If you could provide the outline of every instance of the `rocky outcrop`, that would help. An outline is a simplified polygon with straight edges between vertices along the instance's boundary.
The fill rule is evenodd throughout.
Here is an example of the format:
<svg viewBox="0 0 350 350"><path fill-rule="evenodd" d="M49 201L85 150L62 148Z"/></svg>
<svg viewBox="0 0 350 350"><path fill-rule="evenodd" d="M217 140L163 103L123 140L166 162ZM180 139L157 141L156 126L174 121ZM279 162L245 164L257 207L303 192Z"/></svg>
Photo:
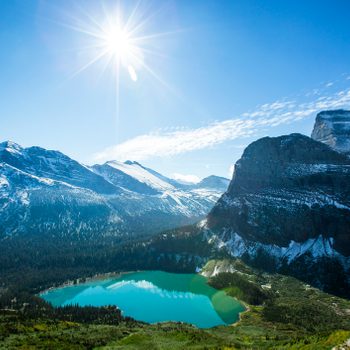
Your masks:
<svg viewBox="0 0 350 350"><path fill-rule="evenodd" d="M329 268L333 277L340 271L342 276L337 278L341 290L346 290L346 271L350 265L350 160L347 156L336 151L322 143L300 134L270 138L265 137L249 145L235 166L234 175L227 192L221 197L208 216L206 222L200 224L204 237L218 248L227 250L232 256L242 257L254 264L264 268L291 271L296 275L301 273L303 278L309 281L308 274L313 278L318 272L318 286L324 286L325 268ZM330 286L327 290L332 290L335 282L327 282ZM322 270L318 270L322 263Z"/></svg>
<svg viewBox="0 0 350 350"><path fill-rule="evenodd" d="M236 163L234 175L228 190L217 203L208 217L207 226L212 229L223 228L229 229L244 239L268 245L275 245L286 248L292 241L302 243L310 239L315 239L321 235L326 239L332 239L334 249L343 255L350 256L350 161L346 156L334 151L325 145L300 134L294 134L273 138L263 138L253 143L245 150L241 159Z"/></svg>
<svg viewBox="0 0 350 350"><path fill-rule="evenodd" d="M350 111L344 110L332 110L330 111L323 111L318 114L316 118L315 124L311 136L314 140L322 142L326 144L332 148L338 151L343 153L350 154Z"/></svg>

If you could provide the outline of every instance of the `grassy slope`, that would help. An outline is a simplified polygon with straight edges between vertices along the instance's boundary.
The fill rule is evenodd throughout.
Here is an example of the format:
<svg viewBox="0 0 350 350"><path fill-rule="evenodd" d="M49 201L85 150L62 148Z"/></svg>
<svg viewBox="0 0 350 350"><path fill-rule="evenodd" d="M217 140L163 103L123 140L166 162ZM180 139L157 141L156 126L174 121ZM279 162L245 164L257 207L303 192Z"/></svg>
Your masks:
<svg viewBox="0 0 350 350"><path fill-rule="evenodd" d="M233 326L223 326L205 330L201 330L186 324L168 323L153 325L138 324L132 325L123 323L117 326L82 324L44 319L28 320L22 318L20 312L1 312L0 317L0 348L9 349L15 348L30 349L183 349L319 349L330 349L334 346L344 343L350 336L350 302L327 294L306 285L293 278L279 275L260 274L238 261L227 261L223 262L211 262L205 267L204 272L212 273L213 267L221 264L222 270L231 270L233 275L228 274L222 282L227 293L238 293L244 299L246 295L238 286L229 286L230 278L236 274L267 294L268 298L263 305L249 305L249 311L242 314L240 322ZM210 283L215 284L215 278L210 279Z"/></svg>
<svg viewBox="0 0 350 350"><path fill-rule="evenodd" d="M350 337L350 331L339 330L324 334L299 334L297 330L268 323L261 319L261 309L255 307L250 312L245 314L242 318L241 324L237 326L220 327L208 330L200 330L188 325L181 324L167 323L156 325L140 325L131 328L122 324L118 326L90 325L84 325L67 322L53 322L41 320L22 322L17 322L6 320L7 327L11 329L11 335L7 337L0 344L0 349L127 349L257 349L329 349L336 345L340 344ZM1 318L2 326L5 319Z"/></svg>

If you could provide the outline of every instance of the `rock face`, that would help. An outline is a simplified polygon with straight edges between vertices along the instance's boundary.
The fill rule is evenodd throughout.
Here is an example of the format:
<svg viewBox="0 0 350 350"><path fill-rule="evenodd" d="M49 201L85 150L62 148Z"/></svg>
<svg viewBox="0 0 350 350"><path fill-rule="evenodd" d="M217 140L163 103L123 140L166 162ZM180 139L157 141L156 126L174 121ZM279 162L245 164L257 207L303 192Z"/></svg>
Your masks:
<svg viewBox="0 0 350 350"><path fill-rule="evenodd" d="M245 150L241 158L236 164L233 178L226 193L221 197L208 216L202 230L210 243L215 243L218 248L226 248L231 255L241 257L264 264L269 268L289 268L299 260L298 273L303 273L313 266L317 266L321 259L333 259L347 270L350 265L350 159L345 155L335 151L324 144L299 134L271 138L266 137L250 144ZM339 278L344 282L344 277Z"/></svg>
<svg viewBox="0 0 350 350"><path fill-rule="evenodd" d="M291 241L304 242L308 239L320 236L334 239L334 246L336 250L346 255L350 255L350 236L350 161L347 157L332 150L325 145L300 134L293 134L274 138L263 138L253 143L245 150L241 159L236 163L234 175L228 190L218 202L209 215L208 224L209 228L222 227L228 227L245 239L260 242L264 244L274 244L280 246L287 246Z"/></svg>
<svg viewBox="0 0 350 350"><path fill-rule="evenodd" d="M350 154L350 111L344 110L333 110L329 111L322 111L317 115L316 120L313 131L311 136L314 140L322 142L326 144L332 148L340 152Z"/></svg>
<svg viewBox="0 0 350 350"><path fill-rule="evenodd" d="M65 237L97 237L113 235L121 236L125 235L132 236L152 233L179 225L191 223L206 215L225 190L219 177L220 186L215 187L212 183L194 188L183 185L135 162L121 162L113 161L91 167L86 166L57 151L51 151L38 147L24 148L15 143L7 141L0 144L0 238L25 235L41 235Z"/></svg>

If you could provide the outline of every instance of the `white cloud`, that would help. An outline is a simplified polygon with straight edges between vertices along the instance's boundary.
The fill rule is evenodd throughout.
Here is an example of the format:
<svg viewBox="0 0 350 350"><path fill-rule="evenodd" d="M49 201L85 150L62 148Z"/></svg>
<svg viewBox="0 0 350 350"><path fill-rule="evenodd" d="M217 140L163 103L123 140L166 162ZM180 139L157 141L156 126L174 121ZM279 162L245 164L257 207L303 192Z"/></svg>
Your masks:
<svg viewBox="0 0 350 350"><path fill-rule="evenodd" d="M114 146L109 147L94 155L95 161L104 161L113 159L122 160L132 159L135 160L142 160L153 157L166 157L188 152L212 147L227 141L256 135L260 134L269 127L273 127L298 121L325 109L331 109L343 107L349 107L350 101L350 89L345 89L334 93L330 95L321 96L319 92L310 95L314 100L298 103L294 100L284 100L262 105L250 112L246 112L236 118L226 120L213 123L203 127L192 129L180 129L162 130L157 132L141 135ZM304 97L311 97L307 93Z"/></svg>
<svg viewBox="0 0 350 350"><path fill-rule="evenodd" d="M181 182L192 183L196 183L200 182L201 178L197 177L199 176L189 174L187 175L185 174L175 173L171 175L172 178Z"/></svg>
<svg viewBox="0 0 350 350"><path fill-rule="evenodd" d="M143 160L150 157L164 157L201 149L213 146L221 143L227 140L234 139L241 137L245 137L253 134L256 121L252 120L233 119L212 124L205 127L183 131L167 132L160 132L142 135L136 137L118 145L110 147L95 155L95 159L99 161L114 159L123 160L131 159L136 160Z"/></svg>

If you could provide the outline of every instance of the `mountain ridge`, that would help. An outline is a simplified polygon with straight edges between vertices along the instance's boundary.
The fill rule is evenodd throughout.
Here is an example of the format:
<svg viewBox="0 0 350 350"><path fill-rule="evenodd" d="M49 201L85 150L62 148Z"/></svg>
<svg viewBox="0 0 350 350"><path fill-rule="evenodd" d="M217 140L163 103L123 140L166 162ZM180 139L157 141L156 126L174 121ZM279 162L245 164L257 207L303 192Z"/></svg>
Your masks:
<svg viewBox="0 0 350 350"><path fill-rule="evenodd" d="M0 216L1 221L0 236L38 232L39 233L61 235L82 235L87 237L91 235L135 235L154 232L195 221L204 216L222 193L222 188L193 188L182 185L136 162L129 161L124 163L112 161L90 167L78 162L58 151L47 150L36 146L25 148L11 141L5 141L0 144Z"/></svg>

